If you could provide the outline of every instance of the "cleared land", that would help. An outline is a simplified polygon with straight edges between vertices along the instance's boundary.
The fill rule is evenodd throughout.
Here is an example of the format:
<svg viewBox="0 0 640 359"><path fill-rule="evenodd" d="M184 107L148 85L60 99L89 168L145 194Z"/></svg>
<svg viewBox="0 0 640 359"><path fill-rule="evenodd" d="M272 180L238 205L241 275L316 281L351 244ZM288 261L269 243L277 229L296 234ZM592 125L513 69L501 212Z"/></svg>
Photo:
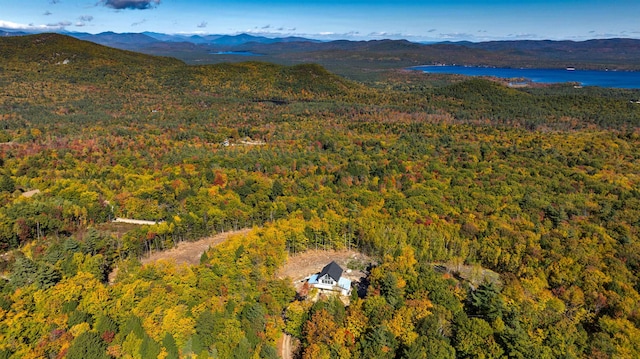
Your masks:
<svg viewBox="0 0 640 359"><path fill-rule="evenodd" d="M275 275L279 278L290 278L297 290L303 283L305 278L320 271L324 266L333 261L340 265L344 270L343 276L348 278L353 281L357 281L366 276L365 269L373 260L369 257L359 252L346 250L337 251L333 250L309 250L289 257L286 263Z"/></svg>
<svg viewBox="0 0 640 359"><path fill-rule="evenodd" d="M285 265L280 268L276 274L279 279L289 278L298 292L304 283L306 278L315 273L319 272L324 266L333 261L340 265L344 270L343 276L355 282L358 282L367 275L366 269L373 261L371 258L357 251L343 250L339 251L331 250L309 250L289 257ZM292 359L295 345L291 336L285 333L278 341L278 351L283 359Z"/></svg>
<svg viewBox="0 0 640 359"><path fill-rule="evenodd" d="M223 232L194 242L182 242L170 250L155 252L148 256L141 259L143 265L155 262L161 260L174 260L176 264L181 264L196 265L200 263L200 257L209 247L217 245L223 242L233 235L244 235L251 231L250 227L236 231Z"/></svg>
<svg viewBox="0 0 640 359"><path fill-rule="evenodd" d="M201 255L209 248L217 245L223 242L233 235L243 235L248 233L252 229L246 228L236 231L232 231L220 233L194 242L181 242L175 247L169 250L154 252L151 255L141 258L140 261L143 265L149 264L161 260L174 260L177 265L184 264L191 265L195 265L199 264ZM117 276L118 270L116 266L109 275L108 280L110 284L113 284Z"/></svg>

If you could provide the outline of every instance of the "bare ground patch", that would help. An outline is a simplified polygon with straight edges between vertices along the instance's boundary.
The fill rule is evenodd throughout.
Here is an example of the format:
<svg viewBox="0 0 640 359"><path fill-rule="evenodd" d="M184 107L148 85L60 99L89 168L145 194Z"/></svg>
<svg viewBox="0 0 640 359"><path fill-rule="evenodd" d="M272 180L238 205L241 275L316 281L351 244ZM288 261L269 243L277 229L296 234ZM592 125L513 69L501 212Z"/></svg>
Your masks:
<svg viewBox="0 0 640 359"><path fill-rule="evenodd" d="M486 282L492 283L501 289L503 284L500 275L500 274L489 269L476 265L465 265L457 263L432 263L435 270L441 273L447 273L451 275L455 278L461 281L465 281L470 284L473 289L477 288L482 284Z"/></svg>
<svg viewBox="0 0 640 359"><path fill-rule="evenodd" d="M164 251L155 252L148 256L141 259L141 263L144 265L161 260L174 260L176 264L198 265L200 262L201 255L210 247L220 244L232 236L237 235L244 235L251 231L250 227L236 231L224 232L193 242L181 242L174 248Z"/></svg>
<svg viewBox="0 0 640 359"><path fill-rule="evenodd" d="M198 265L202 254L211 247L215 246L225 241L230 237L236 235L244 235L251 231L250 227L240 230L221 233L192 242L182 242L172 249L152 253L151 255L141 258L140 262L145 265L161 260L173 260L178 265L182 264L193 265ZM109 283L114 283L118 270L117 266L109 275Z"/></svg>

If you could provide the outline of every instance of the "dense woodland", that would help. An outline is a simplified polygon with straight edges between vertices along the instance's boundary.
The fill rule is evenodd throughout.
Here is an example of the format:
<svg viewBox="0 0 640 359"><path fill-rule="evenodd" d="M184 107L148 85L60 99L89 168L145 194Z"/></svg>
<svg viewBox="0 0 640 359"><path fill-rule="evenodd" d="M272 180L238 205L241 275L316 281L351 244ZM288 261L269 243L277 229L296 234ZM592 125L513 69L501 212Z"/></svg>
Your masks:
<svg viewBox="0 0 640 359"><path fill-rule="evenodd" d="M256 62L189 67L180 61L111 49L53 34L0 39L0 238L2 277L0 281L0 358L277 358L276 343L284 331L298 339L300 358L640 358L640 118L639 91L558 86L512 89L490 80L390 72L365 85L333 75L317 65L282 66ZM288 257L309 248L355 248L378 259L379 265L371 269L366 296L353 295L347 308L339 300L297 301L292 284L273 275ZM140 265L140 256L218 232L253 227L249 235L235 237L203 254L200 266ZM454 273L462 265L499 272L501 280L474 285ZM121 228L109 222L116 216L158 221L158 225ZM106 277L117 266L117 280L109 284ZM453 268L452 273L434 270L443 266ZM22 194L37 189L33 197Z"/></svg>

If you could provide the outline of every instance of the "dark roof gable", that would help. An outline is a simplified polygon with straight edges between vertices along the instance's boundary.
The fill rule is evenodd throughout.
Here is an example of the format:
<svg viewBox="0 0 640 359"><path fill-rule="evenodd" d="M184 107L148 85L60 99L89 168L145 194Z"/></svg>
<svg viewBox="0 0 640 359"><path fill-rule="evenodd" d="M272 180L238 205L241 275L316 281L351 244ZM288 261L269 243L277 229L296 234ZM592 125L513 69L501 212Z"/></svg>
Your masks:
<svg viewBox="0 0 640 359"><path fill-rule="evenodd" d="M325 266L322 270L318 276L318 278L322 278L323 276L327 274L333 279L337 282L340 278L343 272L343 269L334 261L332 261L332 262Z"/></svg>

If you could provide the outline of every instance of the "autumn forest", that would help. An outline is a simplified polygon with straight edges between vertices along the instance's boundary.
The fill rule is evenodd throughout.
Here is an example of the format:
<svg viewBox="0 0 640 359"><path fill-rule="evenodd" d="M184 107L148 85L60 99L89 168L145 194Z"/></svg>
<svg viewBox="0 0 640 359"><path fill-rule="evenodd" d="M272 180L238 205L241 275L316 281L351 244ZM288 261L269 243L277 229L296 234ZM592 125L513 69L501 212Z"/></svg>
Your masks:
<svg viewBox="0 0 640 359"><path fill-rule="evenodd" d="M0 358L279 358L278 344L285 333L293 338L296 358L639 358L640 354L640 108L640 90L576 88L572 85L512 88L496 80L425 74L404 70L386 70L353 79L333 74L315 63L284 66L261 62L188 66L179 60L112 49L61 35L43 34L0 39ZM313 302L299 297L291 281L274 275L287 259L310 249L354 249L376 259L365 282L348 297L349 306L332 296ZM166 262L143 266L139 259L183 242L244 228L252 229L204 252L199 265L189 266ZM113 223L116 217L158 222L144 226Z"/></svg>

